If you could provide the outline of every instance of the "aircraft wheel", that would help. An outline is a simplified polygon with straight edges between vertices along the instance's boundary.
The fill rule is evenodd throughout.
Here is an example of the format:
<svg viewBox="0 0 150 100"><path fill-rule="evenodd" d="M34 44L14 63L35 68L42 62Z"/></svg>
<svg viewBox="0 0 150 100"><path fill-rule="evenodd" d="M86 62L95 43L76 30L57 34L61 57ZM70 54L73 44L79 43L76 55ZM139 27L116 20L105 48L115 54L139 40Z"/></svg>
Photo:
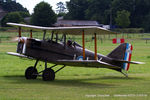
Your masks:
<svg viewBox="0 0 150 100"><path fill-rule="evenodd" d="M44 70L42 76L42 77L44 81L53 81L55 78L55 74L54 70L50 69L52 68L48 68Z"/></svg>
<svg viewBox="0 0 150 100"><path fill-rule="evenodd" d="M37 77L37 73L38 75L37 69L31 66L32 67L28 67L25 72L25 78L28 79L36 79Z"/></svg>

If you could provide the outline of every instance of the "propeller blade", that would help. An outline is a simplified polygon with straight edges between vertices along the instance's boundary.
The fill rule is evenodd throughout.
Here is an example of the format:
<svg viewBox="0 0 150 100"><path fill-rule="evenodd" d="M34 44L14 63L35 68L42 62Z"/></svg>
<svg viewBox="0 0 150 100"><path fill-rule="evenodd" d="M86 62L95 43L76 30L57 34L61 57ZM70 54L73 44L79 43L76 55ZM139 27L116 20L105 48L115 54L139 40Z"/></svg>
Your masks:
<svg viewBox="0 0 150 100"><path fill-rule="evenodd" d="M18 42L19 41L19 37L12 37L11 40L11 42Z"/></svg>

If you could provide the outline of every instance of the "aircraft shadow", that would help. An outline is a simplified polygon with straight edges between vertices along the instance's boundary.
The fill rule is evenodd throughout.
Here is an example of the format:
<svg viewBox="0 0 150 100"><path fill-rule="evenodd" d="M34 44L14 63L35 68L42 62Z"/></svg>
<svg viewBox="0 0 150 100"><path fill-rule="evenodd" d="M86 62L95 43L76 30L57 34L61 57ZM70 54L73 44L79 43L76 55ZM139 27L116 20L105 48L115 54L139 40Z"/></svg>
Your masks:
<svg viewBox="0 0 150 100"><path fill-rule="evenodd" d="M124 77L120 76L103 76L105 77L101 77L101 79L105 79L105 80L109 79L113 79L126 80L141 80L143 78L136 77L132 77L128 76L130 77L126 77L122 76Z"/></svg>
<svg viewBox="0 0 150 100"><path fill-rule="evenodd" d="M32 83L39 84L54 85L64 86L69 87L77 87L88 88L86 87L91 88L111 88L115 87L115 83L114 85L112 81L112 83L107 82L109 83L104 82L106 83L100 83L101 81L102 79L102 81L110 79L119 80L140 80L140 78L132 77L127 78L125 77L119 77L109 76L94 78L78 79L57 79L54 81L48 82L50 81L42 81L42 79L40 78L35 79L37 80L26 80L24 76L25 75L19 75L21 76L17 75L17 76L15 75L13 76L3 76L4 78L13 84L28 84ZM96 82L94 82L92 81L96 80Z"/></svg>

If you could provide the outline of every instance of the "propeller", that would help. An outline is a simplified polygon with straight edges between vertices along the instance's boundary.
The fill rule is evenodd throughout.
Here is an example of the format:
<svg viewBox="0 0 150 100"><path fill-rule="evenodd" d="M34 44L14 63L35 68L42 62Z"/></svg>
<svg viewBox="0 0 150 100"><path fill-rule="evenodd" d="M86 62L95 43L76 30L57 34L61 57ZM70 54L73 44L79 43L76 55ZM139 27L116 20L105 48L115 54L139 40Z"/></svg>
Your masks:
<svg viewBox="0 0 150 100"><path fill-rule="evenodd" d="M26 39L26 37L12 37L11 40L13 42L20 42L25 43Z"/></svg>
<svg viewBox="0 0 150 100"><path fill-rule="evenodd" d="M12 37L11 40L11 42L18 42L19 41L19 37Z"/></svg>

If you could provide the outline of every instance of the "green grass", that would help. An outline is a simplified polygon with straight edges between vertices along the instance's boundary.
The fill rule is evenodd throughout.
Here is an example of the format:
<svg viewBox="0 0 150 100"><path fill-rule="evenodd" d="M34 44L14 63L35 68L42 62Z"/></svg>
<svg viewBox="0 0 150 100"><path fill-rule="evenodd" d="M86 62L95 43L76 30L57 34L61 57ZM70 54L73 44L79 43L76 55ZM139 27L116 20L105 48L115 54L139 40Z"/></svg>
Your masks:
<svg viewBox="0 0 150 100"><path fill-rule="evenodd" d="M41 77L35 80L26 80L24 77L24 73L25 69L29 66L33 66L35 62L34 60L21 59L13 56L7 55L6 52L9 51L15 52L16 47L16 43L10 43L6 40L3 40L0 44L0 99L3 100L92 100L98 100L102 99L107 100L145 100L150 100L150 41L147 45L144 40L141 40L142 37L138 35L131 35L131 39L126 37L126 42L133 44L134 49L132 59L134 61L141 61L147 63L143 65L131 65L128 72L129 78L124 77L122 74L108 69L87 68L73 67L67 67L61 71L56 74L56 80L52 82L48 82L42 81ZM98 41L98 52L107 55L111 51L119 45L117 44L112 44L111 39L116 36L111 36L110 40L108 36L101 36L103 39L103 44L99 38ZM88 40L87 41L86 47L92 50L94 45L94 41L90 40L91 37L87 36ZM37 65L38 70L42 70L44 67L44 63L39 61L38 67ZM77 35L75 40L81 43L81 40L77 37L81 37ZM5 35L1 33L1 36L6 36L11 33L6 33ZM10 36L14 36L13 32ZM48 64L49 67L53 64ZM60 67L62 66L58 66L55 70ZM122 37L121 35L117 37ZM121 95L120 97L116 95ZM144 36L147 37L149 36Z"/></svg>

